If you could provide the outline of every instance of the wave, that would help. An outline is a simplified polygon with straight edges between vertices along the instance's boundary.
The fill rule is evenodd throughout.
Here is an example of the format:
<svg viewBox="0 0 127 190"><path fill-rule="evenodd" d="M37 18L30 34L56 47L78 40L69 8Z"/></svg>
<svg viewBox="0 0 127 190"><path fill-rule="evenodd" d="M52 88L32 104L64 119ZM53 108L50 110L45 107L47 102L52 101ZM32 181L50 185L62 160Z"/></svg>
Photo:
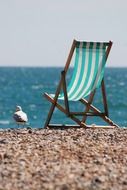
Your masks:
<svg viewBox="0 0 127 190"><path fill-rule="evenodd" d="M10 123L10 121L8 120L0 120L0 125L9 125Z"/></svg>

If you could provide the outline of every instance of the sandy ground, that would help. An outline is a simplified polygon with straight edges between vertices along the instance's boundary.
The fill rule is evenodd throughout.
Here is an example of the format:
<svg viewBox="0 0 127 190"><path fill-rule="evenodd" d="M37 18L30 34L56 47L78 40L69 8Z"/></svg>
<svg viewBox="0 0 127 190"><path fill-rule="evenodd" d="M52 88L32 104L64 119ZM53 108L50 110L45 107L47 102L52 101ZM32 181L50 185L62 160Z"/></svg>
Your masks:
<svg viewBox="0 0 127 190"><path fill-rule="evenodd" d="M56 190L101 190L99 189L108 190L127 190L127 129L85 129L81 128L79 129L56 129L58 130L50 129L28 129L0 130L0 190L43 190L47 189Z"/></svg>

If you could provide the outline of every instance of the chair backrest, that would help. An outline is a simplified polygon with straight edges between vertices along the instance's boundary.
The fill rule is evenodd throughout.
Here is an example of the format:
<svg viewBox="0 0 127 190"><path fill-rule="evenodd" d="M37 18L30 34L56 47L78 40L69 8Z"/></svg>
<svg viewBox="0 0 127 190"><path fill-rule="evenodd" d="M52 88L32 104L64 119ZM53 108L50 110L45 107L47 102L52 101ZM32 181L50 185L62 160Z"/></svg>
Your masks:
<svg viewBox="0 0 127 190"><path fill-rule="evenodd" d="M107 57L107 50L110 44L111 47L110 41L109 43L91 42L80 42L76 41L74 56L75 56L73 62L74 60L74 66L72 75L71 79L67 88L68 99L71 100L76 101L82 98L87 96L94 90L100 86L103 78L104 76L104 69Z"/></svg>

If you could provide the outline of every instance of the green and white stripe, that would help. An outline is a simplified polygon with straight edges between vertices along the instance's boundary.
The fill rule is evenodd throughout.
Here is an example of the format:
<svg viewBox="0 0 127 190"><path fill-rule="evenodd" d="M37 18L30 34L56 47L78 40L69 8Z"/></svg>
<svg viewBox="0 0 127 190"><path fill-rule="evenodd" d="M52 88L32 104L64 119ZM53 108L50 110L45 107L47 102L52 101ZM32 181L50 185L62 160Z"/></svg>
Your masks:
<svg viewBox="0 0 127 190"><path fill-rule="evenodd" d="M106 60L105 58L106 50L106 43L86 42L78 42L77 45L75 53L75 59L74 68L71 81L70 82L67 88L68 99L74 101L76 101L84 97L88 96L91 92L92 91L100 86L102 80L104 75L104 68ZM63 94L62 93L59 97L59 99L63 100L64 98Z"/></svg>

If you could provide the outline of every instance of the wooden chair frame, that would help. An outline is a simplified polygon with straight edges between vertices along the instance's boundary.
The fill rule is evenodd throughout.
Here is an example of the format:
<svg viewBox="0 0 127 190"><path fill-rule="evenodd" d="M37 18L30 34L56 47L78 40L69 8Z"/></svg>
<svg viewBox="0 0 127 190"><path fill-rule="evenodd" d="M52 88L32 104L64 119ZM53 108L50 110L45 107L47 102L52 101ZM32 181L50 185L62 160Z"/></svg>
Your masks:
<svg viewBox="0 0 127 190"><path fill-rule="evenodd" d="M98 127L109 128L120 127L112 121L108 116L108 108L106 94L104 79L104 78L102 79L101 88L103 100L104 109L104 113L103 113L98 109L92 105L92 103L96 90L93 91L89 96L88 102L87 100L83 98L79 100L82 104L84 104L86 108L85 108L84 112L71 112L69 108L69 103L67 93L66 76L73 54L76 47L76 40L73 40L72 46L64 69L61 73L61 78L56 91L54 99L49 95L46 93L44 93L44 95L47 99L49 101L52 103L45 123L44 128L48 127L57 126L62 126L64 125L50 124L49 124L55 107L56 107L74 121L75 121L77 125L76 126L88 128L91 128L85 122L87 118L87 116L99 116L106 122L111 126L91 126L94 128ZM58 97L62 88L64 95L64 97L65 107L64 107L58 103ZM112 46L112 42L110 40L106 51L106 61L107 59L109 54ZM80 119L76 117L79 116L83 116L81 121Z"/></svg>

